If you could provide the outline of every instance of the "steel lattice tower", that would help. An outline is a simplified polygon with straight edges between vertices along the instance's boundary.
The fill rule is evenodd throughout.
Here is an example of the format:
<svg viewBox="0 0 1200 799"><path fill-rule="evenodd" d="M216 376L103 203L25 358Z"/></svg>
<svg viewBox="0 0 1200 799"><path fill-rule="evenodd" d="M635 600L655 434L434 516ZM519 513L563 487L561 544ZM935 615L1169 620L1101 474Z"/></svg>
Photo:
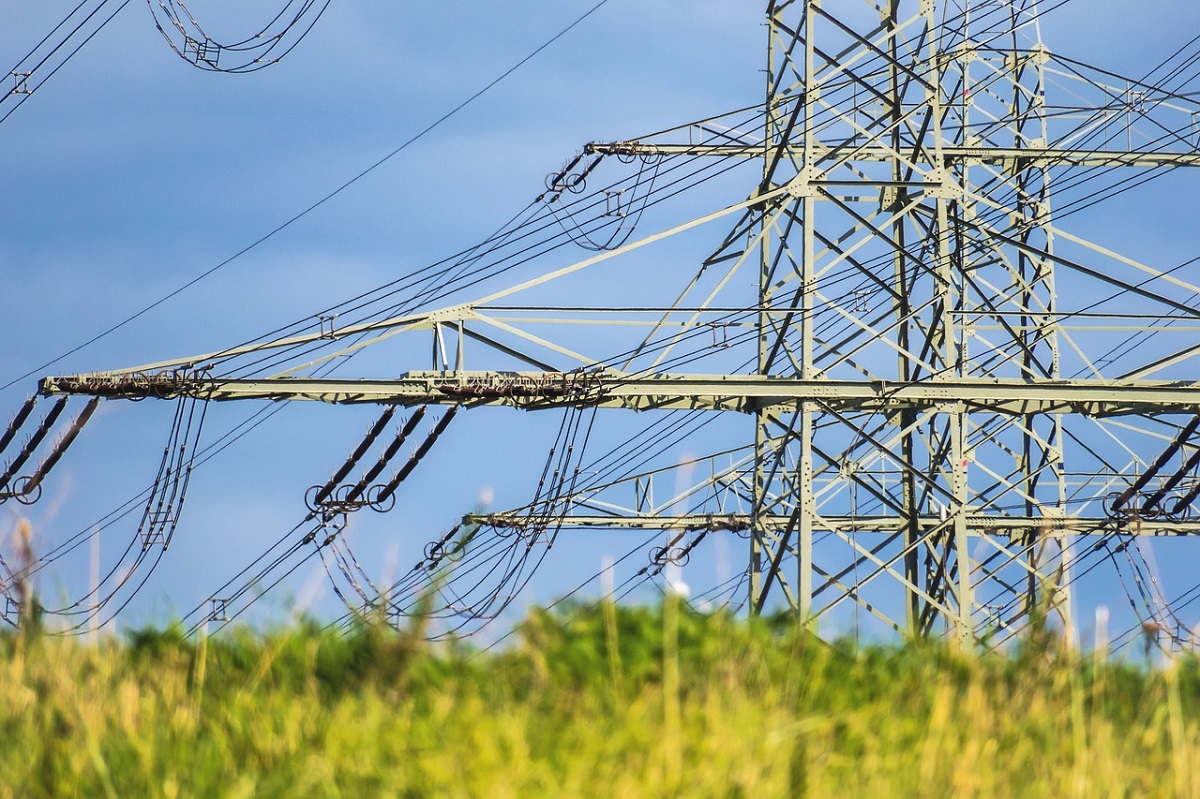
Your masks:
<svg viewBox="0 0 1200 799"><path fill-rule="evenodd" d="M867 2L846 10L818 0L789 0L768 5L767 92L753 131L712 119L642 138L592 145L547 182L539 213L574 226L573 238L597 253L477 298L432 310L408 307L343 325L323 316L318 329L135 369L44 379L42 393L200 400L318 400L327 402L645 411L648 417L731 415L751 442L697 459L709 474L683 485L680 464L653 463L589 485L572 462L529 507L470 518L470 523L536 545L551 531L575 527L630 527L664 531L667 543L651 555L658 571L712 535L740 535L749 543L745 601L754 612L786 603L811 625L854 604L901 635L949 634L964 640L1002 641L1036 618L1072 625L1072 574L1142 535L1185 535L1200 530L1189 511L1197 495L1199 386L1190 368L1197 346L1172 338L1174 322L1196 318L1199 289L1175 271L1149 266L1088 242L1058 224L1057 189L1065 184L1071 204L1113 193L1129 175L1200 165L1191 128L1200 105L1147 83L1112 84L1097 73L1061 68L1040 39L1036 0ZM674 302L632 308L612 304L514 305L511 300L699 232L719 243L678 282ZM645 173L664 174L675 164L736 163L762 166L737 202L648 234L632 231ZM381 379L334 378L330 366L390 340L432 336L432 368ZM593 202L585 222L560 210L576 188ZM601 161L633 168L596 191ZM1052 80L1072 81L1071 103L1047 101ZM672 498L655 503L650 487L674 473ZM1167 609L1155 600L1149 612L1168 634L1175 631ZM554 337L569 324L595 332Z"/></svg>

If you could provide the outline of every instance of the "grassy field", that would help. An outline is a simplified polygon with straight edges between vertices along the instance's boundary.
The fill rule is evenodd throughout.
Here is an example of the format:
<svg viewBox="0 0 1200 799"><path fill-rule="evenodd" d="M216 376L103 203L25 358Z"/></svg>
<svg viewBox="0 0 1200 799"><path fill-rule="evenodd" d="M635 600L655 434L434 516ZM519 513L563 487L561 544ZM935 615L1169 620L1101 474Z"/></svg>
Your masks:
<svg viewBox="0 0 1200 799"><path fill-rule="evenodd" d="M513 646L480 654L463 645L426 646L420 629L396 633L366 625L354 636L336 637L308 624L263 635L246 630L192 643L172 631L144 631L93 645L40 636L0 638L0 797L177 796L781 797L786 796L1200 796L1200 669L1189 659L1160 672L1075 657L1041 640L1008 657L960 656L935 647L871 648L830 647L799 634L784 620L749 622L697 615L670 605L659 608L575 607L531 614Z"/></svg>

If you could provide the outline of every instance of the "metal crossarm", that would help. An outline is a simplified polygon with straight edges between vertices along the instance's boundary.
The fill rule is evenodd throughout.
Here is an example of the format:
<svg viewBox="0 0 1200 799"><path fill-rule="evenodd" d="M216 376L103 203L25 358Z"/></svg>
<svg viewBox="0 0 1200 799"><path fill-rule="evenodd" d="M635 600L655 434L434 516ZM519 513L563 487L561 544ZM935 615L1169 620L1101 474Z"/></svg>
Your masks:
<svg viewBox="0 0 1200 799"><path fill-rule="evenodd" d="M775 376L666 374L645 376L568 372L423 372L411 372L394 380L289 378L269 379L213 379L199 382L170 375L151 378L109 375L44 378L40 389L45 395L76 394L122 399L194 397L214 401L257 400L293 401L302 400L342 404L422 405L427 404L499 405L531 409L546 409L577 405L634 409L692 409L778 412L805 402L868 413L931 409L960 413L968 409L1020 416L1030 414L1074 414L1103 417L1151 413L1194 413L1200 410L1200 381L1148 381L1050 380L1034 382L995 378L900 382L803 379Z"/></svg>
<svg viewBox="0 0 1200 799"><path fill-rule="evenodd" d="M1041 43L1037 0L1000 0L976 14L967 0L892 0L853 5L807 0L767 3L766 87L762 104L646 136L589 145L550 175L527 217L426 276L404 276L412 296L356 300L298 323L272 338L124 370L44 378L41 394L217 402L250 401L558 410L563 421L531 503L506 512L472 515L428 550L410 577L371 596L344 539L322 544L357 605L400 613L477 551L499 553L478 572L503 576L446 600L448 616L488 619L500 613L564 528L662 531L638 577L660 579L720 535L746 544L737 589L750 612L790 606L805 625L843 625L848 608L885 631L997 643L1036 619L1074 626L1074 580L1152 537L1200 534L1200 369L1200 286L1193 269L1127 256L1075 233L1071 214L1118 196L1129 178L1147 182L1174 169L1198 167L1196 92L1125 79L1059 55ZM743 182L704 210L669 211L670 200L717 179ZM640 422L642 433L614 443L605 437L608 409ZM562 248L583 248L582 260L559 259ZM371 480L342 497L353 505ZM346 471L317 492L324 501ZM472 302L461 295L490 280ZM648 286L661 294L639 306Z"/></svg>

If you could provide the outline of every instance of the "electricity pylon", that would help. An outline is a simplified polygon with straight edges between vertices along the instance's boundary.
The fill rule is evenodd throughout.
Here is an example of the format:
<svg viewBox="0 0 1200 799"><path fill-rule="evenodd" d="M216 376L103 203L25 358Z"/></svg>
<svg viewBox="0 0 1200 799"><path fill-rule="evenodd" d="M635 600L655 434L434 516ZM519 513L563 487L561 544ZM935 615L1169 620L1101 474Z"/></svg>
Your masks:
<svg viewBox="0 0 1200 799"><path fill-rule="evenodd" d="M696 442L692 420L720 413L744 440L683 464L653 459L589 482L577 462L567 463L550 496L521 509L472 517L471 523L536 544L547 527L628 527L665 531L667 544L652 553L652 566L682 560L709 535L740 535L749 544L744 600L753 612L786 604L813 626L853 605L901 635L947 634L963 640L1003 640L1035 619L1071 626L1073 577L1141 536L1200 533L1190 509L1200 491L1199 384L1185 322L1200 315L1200 289L1175 270L1143 264L1072 234L1059 221L1085 204L1117 194L1130 178L1200 164L1193 129L1200 105L1150 82L1120 81L1058 57L1040 41L1036 0L862 2L851 8L818 0L769 2L766 102L752 115L716 117L644 138L595 144L550 178L530 227L550 219L594 255L437 310L405 307L347 323L324 314L313 330L134 369L43 379L41 392L134 399L265 400L645 411L645 419L684 418L665 440ZM758 164L736 202L647 234L642 212L665 197L648 183L684 166L698 176L711 164ZM672 261L658 281L679 280L674 302L632 305L579 302L588 284L563 304L512 304L646 253ZM432 337L432 367L380 379L337 378L329 371L366 351L415 336ZM665 242L715 240L697 268L680 269ZM513 228L486 243L496 264L523 234ZM1163 603L1152 597L1147 611L1168 633L1177 632ZM603 160L627 171L597 190ZM653 499L654 478L676 485L667 501ZM480 249L452 264L458 270L480 265ZM576 190L588 204L567 204Z"/></svg>

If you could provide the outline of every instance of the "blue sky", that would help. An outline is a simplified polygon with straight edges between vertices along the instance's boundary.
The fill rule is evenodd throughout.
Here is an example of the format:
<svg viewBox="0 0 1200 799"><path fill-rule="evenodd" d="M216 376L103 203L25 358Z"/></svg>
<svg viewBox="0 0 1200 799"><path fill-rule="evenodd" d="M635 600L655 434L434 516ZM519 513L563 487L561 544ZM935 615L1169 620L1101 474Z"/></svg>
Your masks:
<svg viewBox="0 0 1200 799"><path fill-rule="evenodd" d="M0 385L43 364L148 305L242 249L392 150L502 73L593 5L595 0L387 4L336 0L306 40L280 64L250 75L199 72L174 56L154 29L148 8L136 0L0 127L0 268L4 289L0 296ZM588 20L442 126L282 233L137 321L45 370L60 374L123 366L213 349L261 333L391 279L401 269L435 260L479 240L541 191L544 178L588 141L626 138L759 101L764 34L759 3L722 0L611 0ZM372 417L360 410L302 408L232 449L217 467L198 473L177 541L133 611L134 621L188 610L256 550L300 519L302 489L325 478ZM474 505L485 486L496 491L498 505L524 502L535 460L539 468L548 432L521 414L494 414L462 425L428 465L413 493L429 500L398 511L386 539L366 545L375 558L409 562L428 536ZM160 452L167 410L143 405L105 408L37 507L0 509L0 537L8 536L20 511L47 537L88 524L145 483ZM1071 2L1046 18L1042 33L1050 49L1135 75L1200 31L1200 8L1185 0L1141 3L1135 16L1118 0ZM1090 223L1104 243L1174 264L1195 251L1178 236L1196 217L1187 204L1163 198ZM16 63L75 3L0 0L0 64ZM629 546L592 536L578 543L564 577L535 584L533 600L545 601ZM212 30L235 35L245 23L225 2L190 5ZM495 453L525 453L501 477L476 468L483 441ZM51 577L43 590L72 594L85 566L76 564ZM0 393L0 412L12 413L35 386L33 377ZM741 559L737 541L724 557Z"/></svg>
<svg viewBox="0 0 1200 799"><path fill-rule="evenodd" d="M194 69L169 52L143 4L134 2L4 124L0 170L5 176L0 264L6 283L2 371L9 379L38 366L148 305L260 237L406 141L559 32L595 2L525 3L514 9L484 3L391 5L335 2L304 42L282 63L250 75L211 74ZM116 367L202 351L243 340L392 279L402 269L429 262L475 242L542 191L545 176L593 139L622 138L756 101L762 92L758 64L763 31L754 12L725 3L611 3L452 119L291 228L163 306L46 371L61 373ZM325 479L372 417L369 410L300 408L300 418L233 450L223 466L198 472L180 535L146 592L140 613L183 612L301 517L303 488ZM143 405L104 408L41 503L28 511L36 533L52 538L86 526L145 484L160 453L169 409ZM421 536L398 547L406 563L424 545L428 525L440 530L472 506L496 477L469 475L445 462L416 521L397 519L400 531ZM4 4L0 19L0 50L14 62L69 10L64 4ZM451 442L461 450L476 436L525 446L530 431L491 423ZM54 576L44 590L74 595L84 566L72 563ZM210 4L213 35L240 33L226 6ZM1 394L14 410L35 384L31 377ZM102 534L102 562L127 531ZM5 506L3 534L10 532L19 509ZM511 505L523 501L528 479L516 481ZM593 573L601 556L587 557Z"/></svg>

